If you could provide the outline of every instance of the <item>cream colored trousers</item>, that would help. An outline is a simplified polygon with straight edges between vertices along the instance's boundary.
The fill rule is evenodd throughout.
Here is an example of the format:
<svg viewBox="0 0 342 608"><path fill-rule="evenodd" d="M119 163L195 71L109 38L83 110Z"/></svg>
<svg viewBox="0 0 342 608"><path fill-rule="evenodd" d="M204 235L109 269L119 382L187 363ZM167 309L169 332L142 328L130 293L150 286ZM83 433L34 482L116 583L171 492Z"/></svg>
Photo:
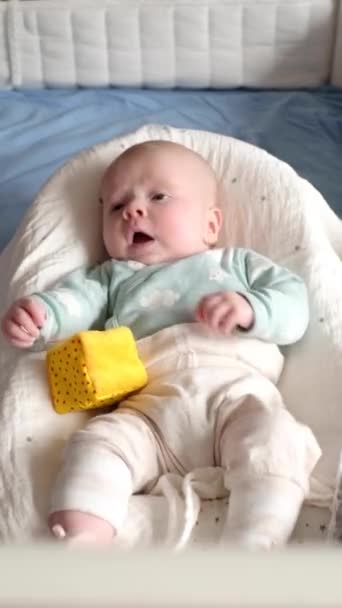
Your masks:
<svg viewBox="0 0 342 608"><path fill-rule="evenodd" d="M227 525L227 537L247 545L261 539L260 544L271 545L284 543L291 532L308 489L310 475L320 455L320 449L310 429L296 421L285 408L275 384L281 373L283 358L276 346L243 337L224 338L211 335L198 323L173 326L138 342L138 351L148 371L149 383L143 390L127 399L114 412L93 418L84 429L74 434L66 450L64 463L53 492L51 512L70 509L94 514L110 522L117 531L122 526L126 515L129 499L132 494L150 492L164 473L173 472L183 475L198 467L219 466L225 469L225 482L230 493L230 504Z"/></svg>

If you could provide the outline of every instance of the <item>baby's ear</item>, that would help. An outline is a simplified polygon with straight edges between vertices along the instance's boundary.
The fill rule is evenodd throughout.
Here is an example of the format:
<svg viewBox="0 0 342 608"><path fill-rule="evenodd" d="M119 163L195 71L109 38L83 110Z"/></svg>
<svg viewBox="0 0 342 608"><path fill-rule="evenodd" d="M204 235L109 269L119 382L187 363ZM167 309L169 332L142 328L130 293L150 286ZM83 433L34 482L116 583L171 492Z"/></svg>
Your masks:
<svg viewBox="0 0 342 608"><path fill-rule="evenodd" d="M212 207L209 211L207 230L206 241L208 245L215 245L217 241L223 218L222 215L222 211L218 207Z"/></svg>

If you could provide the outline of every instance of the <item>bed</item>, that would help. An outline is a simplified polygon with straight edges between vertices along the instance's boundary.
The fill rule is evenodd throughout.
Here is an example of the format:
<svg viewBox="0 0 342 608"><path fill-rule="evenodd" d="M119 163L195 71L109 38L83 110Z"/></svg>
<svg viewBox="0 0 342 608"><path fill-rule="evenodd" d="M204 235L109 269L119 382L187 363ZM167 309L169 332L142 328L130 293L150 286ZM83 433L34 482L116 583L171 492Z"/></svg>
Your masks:
<svg viewBox="0 0 342 608"><path fill-rule="evenodd" d="M47 179L81 150L126 134L148 123L173 126L181 130L198 129L233 137L260 147L293 167L298 174L314 185L338 216L342 216L341 178L342 160L342 72L340 2L333 0L202 1L92 1L14 0L0 3L0 184L0 247L2 259L16 251L10 244L16 230L27 222L30 205ZM303 514L297 530L297 542L325 541L330 514L326 509ZM31 540L32 522L29 528L3 538L7 542ZM2 276L0 287L0 310L7 305L8 283ZM220 507L208 503L203 509L210 511L208 517L213 523L221 515ZM200 544L213 540L202 525L196 537ZM8 438L8 453L15 457L13 438ZM124 577L130 567L128 560L122 567ZM265 607L268 596L261 590ZM128 593L124 601L135 601ZM185 570L191 572L191 559ZM259 590L254 584L255 597ZM240 595L241 602L249 600Z"/></svg>

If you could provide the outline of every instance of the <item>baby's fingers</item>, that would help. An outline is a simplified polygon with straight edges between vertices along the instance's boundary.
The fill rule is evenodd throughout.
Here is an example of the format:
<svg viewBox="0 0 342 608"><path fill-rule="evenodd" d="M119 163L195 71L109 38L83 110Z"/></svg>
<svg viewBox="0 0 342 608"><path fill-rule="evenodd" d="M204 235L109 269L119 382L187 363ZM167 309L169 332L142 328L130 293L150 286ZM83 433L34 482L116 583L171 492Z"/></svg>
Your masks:
<svg viewBox="0 0 342 608"><path fill-rule="evenodd" d="M197 307L195 314L197 320L203 322L208 322L208 321L212 314L212 312L216 307L222 300L222 297L220 293L215 294L211 294L202 298Z"/></svg>
<svg viewBox="0 0 342 608"><path fill-rule="evenodd" d="M25 335L28 337L35 339L39 336L39 329L32 319L29 313L22 307L18 307L13 310L11 317L8 319L10 327L11 332L13 337L21 339L25 339Z"/></svg>
<svg viewBox="0 0 342 608"><path fill-rule="evenodd" d="M222 322L231 312L230 305L223 301L221 301L215 304L217 305L211 307L208 311L207 315L206 322L211 328L217 330L221 330L221 326Z"/></svg>
<svg viewBox="0 0 342 608"><path fill-rule="evenodd" d="M38 300L33 298L23 298L20 302L20 308L24 309L25 312L29 315L33 322L36 327L40 328L43 326L46 316L44 305Z"/></svg>
<svg viewBox="0 0 342 608"><path fill-rule="evenodd" d="M23 340L12 338L8 338L8 340L12 346L14 346L18 348L24 348L22 349L29 348L33 345L34 340L31 339L33 338L29 338L29 340Z"/></svg>
<svg viewBox="0 0 342 608"><path fill-rule="evenodd" d="M220 332L221 333L225 335L230 335L238 325L237 316L233 309L230 309L221 319L218 328Z"/></svg>
<svg viewBox="0 0 342 608"><path fill-rule="evenodd" d="M2 330L4 335L10 343L14 345L22 348L26 348L32 345L34 338L27 332L23 326L17 325L12 319L6 318L2 323Z"/></svg>

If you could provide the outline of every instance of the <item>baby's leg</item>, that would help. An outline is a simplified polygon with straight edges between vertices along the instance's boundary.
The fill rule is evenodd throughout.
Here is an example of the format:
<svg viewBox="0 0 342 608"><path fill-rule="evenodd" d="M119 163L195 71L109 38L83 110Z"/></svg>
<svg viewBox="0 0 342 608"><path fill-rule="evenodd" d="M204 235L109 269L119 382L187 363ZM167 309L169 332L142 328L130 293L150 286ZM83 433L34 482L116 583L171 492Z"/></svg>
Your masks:
<svg viewBox="0 0 342 608"><path fill-rule="evenodd" d="M259 382L265 382L265 390L251 392L237 401L233 413L228 416L225 421L221 420L219 447L221 462L226 469L226 484L231 493L226 528L226 539L250 548L257 547L269 548L276 545L282 545L289 539L297 520L304 499L308 489L310 475L320 456L320 449L310 429L299 423L284 408L277 389L260 376Z"/></svg>
<svg viewBox="0 0 342 608"><path fill-rule="evenodd" d="M53 491L49 525L54 535L59 538L75 538L80 541L106 543L111 542L113 537L122 524L126 515L129 498L135 492L142 491L155 483L163 471L158 456L157 447L152 433L142 417L119 410L113 413L93 418L84 429L74 434L66 450L65 461Z"/></svg>

